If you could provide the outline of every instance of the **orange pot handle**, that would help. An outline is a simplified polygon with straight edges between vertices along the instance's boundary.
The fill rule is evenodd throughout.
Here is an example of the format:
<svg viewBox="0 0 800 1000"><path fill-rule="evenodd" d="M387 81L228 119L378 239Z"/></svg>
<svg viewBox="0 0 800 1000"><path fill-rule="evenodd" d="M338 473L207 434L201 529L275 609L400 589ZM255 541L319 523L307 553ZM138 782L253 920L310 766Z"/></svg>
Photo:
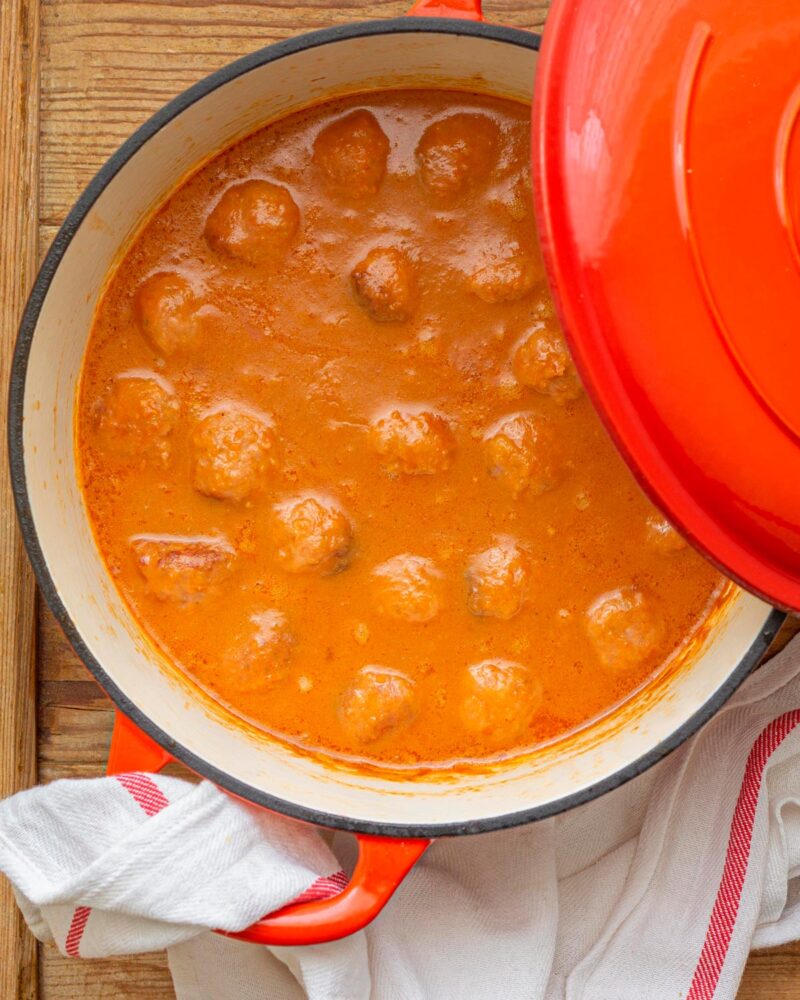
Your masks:
<svg viewBox="0 0 800 1000"><path fill-rule="evenodd" d="M378 915L407 874L429 845L430 840L412 839L399 839L357 834L359 849L358 859L349 884L341 893L325 900L288 905L264 918L242 932L229 933L225 936L265 945L308 945L338 940L364 928Z"/></svg>
<svg viewBox="0 0 800 1000"><path fill-rule="evenodd" d="M308 945L336 940L362 929L378 915L409 871L431 843L428 839L399 839L368 835L356 834L359 847L358 859L348 886L338 895L322 900L287 905L240 932L217 932L233 938L264 945ZM107 766L108 775L139 771L158 772L174 758L144 733L122 713L117 710Z"/></svg>
<svg viewBox="0 0 800 1000"><path fill-rule="evenodd" d="M116 710L106 770L108 775L114 775L132 772L159 772L173 759L171 755L141 730L126 716L120 711Z"/></svg>
<svg viewBox="0 0 800 1000"><path fill-rule="evenodd" d="M418 0L408 12L408 15L444 17L478 21L483 21L481 0Z"/></svg>

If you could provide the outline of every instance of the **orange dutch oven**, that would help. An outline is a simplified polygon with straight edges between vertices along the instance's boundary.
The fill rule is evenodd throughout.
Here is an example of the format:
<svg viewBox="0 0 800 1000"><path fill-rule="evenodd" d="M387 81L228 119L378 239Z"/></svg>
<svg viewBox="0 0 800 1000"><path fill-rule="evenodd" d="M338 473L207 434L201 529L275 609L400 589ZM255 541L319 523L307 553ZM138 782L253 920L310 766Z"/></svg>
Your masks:
<svg viewBox="0 0 800 1000"><path fill-rule="evenodd" d="M734 418L735 435L764 433L766 400L782 418L791 407L782 375L767 386L749 429L728 370L709 386L708 369L726 349L754 385L766 385L761 362L724 341L713 324L737 303L752 321L738 266L719 286L719 264L733 265L720 205L706 205L711 175L698 134L706 108L719 3L707 3L709 22L688 15L689 4L614 5L564 3L554 9L541 58L538 35L483 22L479 0L419 1L409 17L331 28L272 45L227 66L184 92L150 119L109 159L72 209L46 257L23 318L12 373L9 423L12 476L21 527L42 592L79 656L118 707L108 771L157 770L173 758L245 801L318 825L356 833L360 854L348 888L332 898L285 907L235 937L264 944L294 945L334 940L364 927L380 910L433 838L495 830L548 817L598 796L645 770L688 737L723 704L765 652L785 616L760 597L739 589L718 615L690 662L643 695L568 739L480 774L438 774L392 777L340 768L231 724L220 709L166 670L123 604L94 544L75 473L74 401L93 312L110 269L143 221L195 164L278 116L342 94L408 86L462 88L531 103L540 58L533 141L540 229L556 295L578 363L603 417L646 486L696 543L743 582L785 605L800 604L797 594L741 562L734 548L777 555L798 533L765 516L755 528L725 486L736 473L739 498L750 480L735 439L725 451L708 447L724 417ZM796 155L792 116L778 158L786 217L794 218ZM749 240L760 234L755 209L736 205ZM771 444L757 468L778 460L777 431L762 438ZM800 501L797 477L778 493L782 504ZM732 157L737 153L731 134L713 133ZM631 262L629 247L638 244L652 249ZM733 175L720 184L720 198L733 192ZM660 59L650 68L644 56L654 46ZM777 351L778 332L764 349Z"/></svg>

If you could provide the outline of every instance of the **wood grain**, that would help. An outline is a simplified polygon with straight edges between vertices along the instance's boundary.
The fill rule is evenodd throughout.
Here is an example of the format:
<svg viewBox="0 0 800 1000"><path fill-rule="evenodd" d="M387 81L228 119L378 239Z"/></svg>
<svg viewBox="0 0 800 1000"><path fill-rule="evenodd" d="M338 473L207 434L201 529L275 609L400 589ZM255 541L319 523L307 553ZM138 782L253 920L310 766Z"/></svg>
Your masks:
<svg viewBox="0 0 800 1000"><path fill-rule="evenodd" d="M357 20L402 15L411 3L403 1L332 4L329 0L229 0L40 0L42 103L40 141L41 174L40 247L47 247L69 208L99 166L130 132L176 93L223 64L272 41L312 29ZM112 724L112 711L103 694L76 658L48 611L42 607L39 616L39 778L91 777L102 773ZM90 962L63 959L52 947L42 951L39 969L40 994L43 1000L118 1000L172 1000L173 991L163 955ZM800 945L753 955L744 978L739 1000L800 1000ZM549 3L538 0L493 0L484 4L487 17L505 24L536 30L542 27ZM9 961L0 936L0 968ZM24 178L36 178L35 165L31 160ZM0 999L32 995L9 993L0 988ZM25 6L21 0L11 0L11 7ZM9 0L0 0L4 14Z"/></svg>
<svg viewBox="0 0 800 1000"><path fill-rule="evenodd" d="M800 996L800 943L795 942L776 948L754 952L749 958L736 1000L797 1000Z"/></svg>
<svg viewBox="0 0 800 1000"><path fill-rule="evenodd" d="M1 407L5 413L10 363L19 316L34 276L37 258L39 83L39 10L37 0L4 0L0 6L0 94L3 98L3 122L0 134L0 350ZM17 529L9 478L6 433L0 439L0 661L0 798L36 782L34 652L35 590ZM16 907L8 885L4 881L0 890L0 998L31 1000L36 996L36 949Z"/></svg>
<svg viewBox="0 0 800 1000"><path fill-rule="evenodd" d="M65 960L53 946L42 948L40 964L41 996L58 1000L139 1000L174 1000L174 993L165 955L155 954L103 960Z"/></svg>

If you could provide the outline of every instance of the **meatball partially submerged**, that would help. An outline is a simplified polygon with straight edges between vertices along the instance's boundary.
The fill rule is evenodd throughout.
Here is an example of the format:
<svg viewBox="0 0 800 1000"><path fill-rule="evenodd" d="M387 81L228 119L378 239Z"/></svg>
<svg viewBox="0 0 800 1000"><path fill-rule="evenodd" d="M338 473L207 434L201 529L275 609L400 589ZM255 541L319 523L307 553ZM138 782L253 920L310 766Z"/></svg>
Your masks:
<svg viewBox="0 0 800 1000"><path fill-rule="evenodd" d="M455 438L447 420L439 414L427 410L418 411L397 408L373 420L371 427L371 433L375 449L382 459L384 468L391 474L429 475L444 471L449 467L456 448Z"/></svg>
<svg viewBox="0 0 800 1000"><path fill-rule="evenodd" d="M236 552L226 539L219 537L162 535L140 535L132 538L130 543L136 563L151 592L158 598L186 604L199 601L218 589L233 571Z"/></svg>
<svg viewBox="0 0 800 1000"><path fill-rule="evenodd" d="M497 744L503 744L519 739L530 726L543 701L543 689L541 684L528 668L516 662L500 659L490 659L472 665L467 670L464 682L465 692L460 711L462 724L468 731Z"/></svg>
<svg viewBox="0 0 800 1000"><path fill-rule="evenodd" d="M422 623L432 620L439 612L443 599L443 574L430 559L405 553L392 558L373 569L373 582L377 608L384 615L409 622Z"/></svg>
<svg viewBox="0 0 800 1000"><path fill-rule="evenodd" d="M278 561L287 571L295 573L313 571L323 575L330 575L346 567L350 560L353 541L352 526L347 516L335 501L322 495L308 494L281 502L273 508L272 533Z"/></svg>
<svg viewBox="0 0 800 1000"><path fill-rule="evenodd" d="M434 197L441 200L457 199L487 179L497 162L500 146L500 130L494 121L485 115L472 113L456 113L436 121L425 130L417 146L416 156L420 178L425 189Z"/></svg>
<svg viewBox="0 0 800 1000"><path fill-rule="evenodd" d="M120 374L113 379L97 410L98 424L104 441L111 453L127 459L139 456L143 462L153 461L165 464L169 461L172 450L172 437L180 416L180 404L171 384L155 372L132 370Z"/></svg>
<svg viewBox="0 0 800 1000"><path fill-rule="evenodd" d="M687 544L684 539L664 517L654 513L646 520L646 540L649 546L659 553L666 554L671 554L685 549Z"/></svg>
<svg viewBox="0 0 800 1000"><path fill-rule="evenodd" d="M531 292L536 283L538 275L533 263L529 256L521 251L510 256L490 262L474 273L469 280L470 289L481 299L487 303L492 304L516 301L524 297Z"/></svg>
<svg viewBox="0 0 800 1000"><path fill-rule="evenodd" d="M139 328L155 350L166 358L192 347L200 334L202 321L201 310L205 304L198 284L175 272L158 272L145 279L136 290L133 302L134 315Z"/></svg>
<svg viewBox="0 0 800 1000"><path fill-rule="evenodd" d="M491 547L476 555L470 560L466 574L468 589L467 604L471 613L478 616L509 620L521 610L528 596L531 573L531 557L529 551L511 537L500 536Z"/></svg>
<svg viewBox="0 0 800 1000"><path fill-rule="evenodd" d="M602 666L615 671L623 671L640 666L656 653L664 633L664 623L653 614L644 595L633 586L625 586L602 595L591 605L586 614L586 629Z"/></svg>
<svg viewBox="0 0 800 1000"><path fill-rule="evenodd" d="M254 179L232 185L224 193L208 217L205 228L206 241L213 250L253 265L260 265L274 260L287 250L299 227L300 212L288 189L265 180Z"/></svg>
<svg viewBox="0 0 800 1000"><path fill-rule="evenodd" d="M554 451L555 444L548 425L543 419L531 413L522 412L504 417L487 432L484 438L485 453L490 474L506 486L513 496L518 498L526 489L536 496L553 488L559 480L559 463Z"/></svg>
<svg viewBox="0 0 800 1000"><path fill-rule="evenodd" d="M352 273L352 285L356 299L363 309L376 321L381 323L402 322L410 318L416 298L416 281L412 265L405 252L393 247L374 248L357 264Z"/></svg>
<svg viewBox="0 0 800 1000"><path fill-rule="evenodd" d="M582 394L583 388L563 337L554 320L537 320L517 345L513 358L513 371L519 383L540 393L551 397L561 402L576 399Z"/></svg>
<svg viewBox="0 0 800 1000"><path fill-rule="evenodd" d="M373 114L365 110L356 110L322 128L314 143L313 159L331 189L340 196L360 200L377 192L385 174L390 142Z"/></svg>
<svg viewBox="0 0 800 1000"><path fill-rule="evenodd" d="M295 644L295 638L288 625L286 615L274 608L251 615L244 630L232 641L225 658L226 665L235 672L238 687L250 691L257 691L286 678L289 674L291 658Z"/></svg>
<svg viewBox="0 0 800 1000"><path fill-rule="evenodd" d="M353 682L342 692L338 707L338 716L343 728L349 737L360 743L371 743L411 722L415 714L414 682L401 672L380 666L371 665L361 668Z"/></svg>
<svg viewBox="0 0 800 1000"><path fill-rule="evenodd" d="M199 492L211 497L237 501L245 499L260 489L275 463L275 434L270 420L255 411L237 404L226 404L202 418L195 427L191 439L192 483Z"/></svg>

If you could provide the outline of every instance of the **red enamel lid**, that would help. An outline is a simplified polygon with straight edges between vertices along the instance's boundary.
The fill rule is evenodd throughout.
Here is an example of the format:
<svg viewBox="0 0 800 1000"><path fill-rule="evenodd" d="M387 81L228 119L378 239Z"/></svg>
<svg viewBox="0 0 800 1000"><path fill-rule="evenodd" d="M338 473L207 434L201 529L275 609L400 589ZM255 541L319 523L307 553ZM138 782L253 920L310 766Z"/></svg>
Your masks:
<svg viewBox="0 0 800 1000"><path fill-rule="evenodd" d="M548 18L539 65L534 112L534 162L539 230L557 304L574 357L601 415L644 487L695 545L748 588L785 607L800 609L800 72L800 2L788 0L557 0Z"/></svg>

